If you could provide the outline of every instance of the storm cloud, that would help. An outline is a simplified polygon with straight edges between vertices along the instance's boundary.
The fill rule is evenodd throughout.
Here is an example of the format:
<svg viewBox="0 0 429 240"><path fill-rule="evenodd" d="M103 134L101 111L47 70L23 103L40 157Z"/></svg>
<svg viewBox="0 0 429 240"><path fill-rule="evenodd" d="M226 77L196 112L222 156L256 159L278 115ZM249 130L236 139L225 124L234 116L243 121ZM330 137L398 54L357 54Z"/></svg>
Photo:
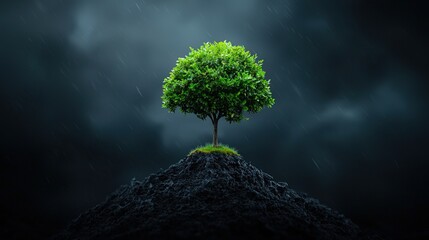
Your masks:
<svg viewBox="0 0 429 240"><path fill-rule="evenodd" d="M111 192L134 177L140 179L179 160L195 146L210 142L212 129L210 121L201 121L192 115L172 114L161 108L162 81L166 77L178 58L187 55L189 47L198 48L203 42L230 41L236 45L242 45L263 60L276 104L270 109L266 109L238 124L220 123L220 141L237 148L244 158L295 189L306 192L345 214L364 227L390 235L405 236L411 232L422 232L428 226L416 219L428 213L427 171L429 166L427 148L427 76L428 36L424 30L423 7L411 2L379 1L300 1L296 0L172 1L129 0L83 1L40 0L1 2L1 60L0 105L2 110L1 159L0 177L2 216L10 236L26 230L36 232L40 238L52 234L84 210L101 201Z"/></svg>

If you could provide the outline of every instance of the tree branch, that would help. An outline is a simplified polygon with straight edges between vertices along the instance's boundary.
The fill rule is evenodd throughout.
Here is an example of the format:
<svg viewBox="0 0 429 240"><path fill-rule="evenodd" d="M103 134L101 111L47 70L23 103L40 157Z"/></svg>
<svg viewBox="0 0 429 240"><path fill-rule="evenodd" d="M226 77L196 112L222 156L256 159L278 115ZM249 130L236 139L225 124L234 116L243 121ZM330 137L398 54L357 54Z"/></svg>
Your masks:
<svg viewBox="0 0 429 240"><path fill-rule="evenodd" d="M209 115L208 115L212 122L213 125L214 123L214 118L211 112Z"/></svg>
<svg viewBox="0 0 429 240"><path fill-rule="evenodd" d="M216 117L217 120L219 120L222 116L223 118L223 114L219 111Z"/></svg>

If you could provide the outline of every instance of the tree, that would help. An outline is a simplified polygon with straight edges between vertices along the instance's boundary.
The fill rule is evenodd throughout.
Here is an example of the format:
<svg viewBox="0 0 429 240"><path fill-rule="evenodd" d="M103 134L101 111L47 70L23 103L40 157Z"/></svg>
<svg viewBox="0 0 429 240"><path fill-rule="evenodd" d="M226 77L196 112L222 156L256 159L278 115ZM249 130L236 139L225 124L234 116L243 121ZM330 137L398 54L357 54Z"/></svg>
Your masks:
<svg viewBox="0 0 429 240"><path fill-rule="evenodd" d="M223 116L229 123L238 122L244 119L243 112L257 113L265 106L270 107L275 103L269 86L270 80L265 80L265 73L262 68L263 60L257 60L257 54L253 55L242 46L234 46L229 42L225 41L223 42L205 43L197 50L190 48L190 53L186 56L177 60L176 65L170 73L169 77L164 79L162 102L162 106L173 113L178 107L182 113L194 113L199 118L204 120L209 117L213 125L213 146L218 146L218 122Z"/></svg>

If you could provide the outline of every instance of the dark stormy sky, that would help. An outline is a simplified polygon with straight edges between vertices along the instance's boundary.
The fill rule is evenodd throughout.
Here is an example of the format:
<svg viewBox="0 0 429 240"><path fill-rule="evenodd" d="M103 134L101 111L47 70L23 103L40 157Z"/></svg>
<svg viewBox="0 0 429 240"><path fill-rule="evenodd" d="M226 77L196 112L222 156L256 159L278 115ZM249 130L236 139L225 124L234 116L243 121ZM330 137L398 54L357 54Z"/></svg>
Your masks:
<svg viewBox="0 0 429 240"><path fill-rule="evenodd" d="M162 80L166 77L178 58L186 55L191 47L197 48L204 42L229 40L236 45L242 45L265 60L264 65L276 103L274 107L249 116L250 120L237 124L220 123L220 141L237 148L244 158L281 181L287 181L292 188L309 193L331 207L337 209L365 227L398 236L419 236L429 229L428 223L417 219L428 214L428 119L428 39L424 5L410 1L337 0L327 1L291 0L220 0L214 1L180 0L115 0L93 1L39 0L35 1L1 1L0 67L1 144L0 149L0 197L3 231L20 236L34 230L31 237L46 236L63 226L82 211L101 201L119 186L128 183L134 177L140 179L183 158L193 147L211 141L211 122L198 120L194 115L172 114L161 108Z"/></svg>

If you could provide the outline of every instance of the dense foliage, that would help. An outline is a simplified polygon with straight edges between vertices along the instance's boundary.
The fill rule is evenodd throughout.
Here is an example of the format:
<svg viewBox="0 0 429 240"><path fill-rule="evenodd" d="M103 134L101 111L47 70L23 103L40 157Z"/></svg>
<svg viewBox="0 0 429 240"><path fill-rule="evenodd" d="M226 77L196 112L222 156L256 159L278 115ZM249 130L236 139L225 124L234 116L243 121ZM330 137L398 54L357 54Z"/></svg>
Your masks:
<svg viewBox="0 0 429 240"><path fill-rule="evenodd" d="M254 113L259 111L265 106L271 107L274 103L270 89L269 80L265 80L265 72L262 68L263 60L257 60L257 55L253 55L242 46L234 46L229 42L223 42L205 43L197 50L190 48L190 53L184 58L179 58L176 65L170 73L169 77L165 78L163 87L162 106L173 112L178 108L185 113L194 113L198 118L203 119L210 118L214 126L214 135L217 134L217 121L223 117L230 122L238 122L244 118L243 113L248 112ZM217 145L217 135L214 141L214 145Z"/></svg>

